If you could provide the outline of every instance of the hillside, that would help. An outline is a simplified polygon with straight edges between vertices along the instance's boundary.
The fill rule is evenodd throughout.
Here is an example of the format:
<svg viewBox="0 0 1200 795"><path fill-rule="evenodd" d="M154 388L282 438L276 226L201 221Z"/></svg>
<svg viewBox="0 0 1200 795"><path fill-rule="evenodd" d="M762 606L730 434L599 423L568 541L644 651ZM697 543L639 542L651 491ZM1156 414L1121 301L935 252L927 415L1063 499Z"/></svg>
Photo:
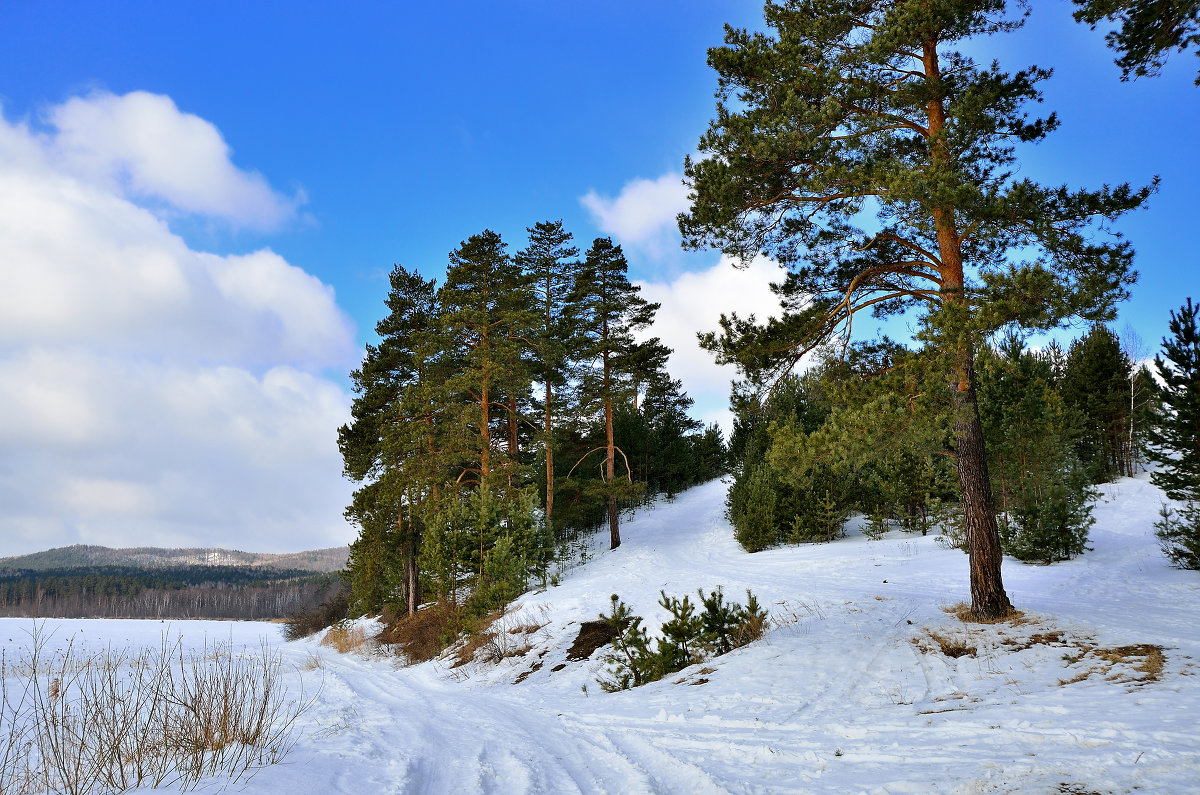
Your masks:
<svg viewBox="0 0 1200 795"><path fill-rule="evenodd" d="M345 566L347 554L346 547L339 547L283 554L255 553L213 548L172 549L148 547L115 549L101 546L73 545L20 556L0 558L0 569L18 569L28 571L46 571L92 567L161 568L175 568L193 566L245 567L326 573L338 571Z"/></svg>
<svg viewBox="0 0 1200 795"><path fill-rule="evenodd" d="M996 625L965 624L946 610L967 595L967 557L928 538L894 532L873 542L853 530L841 541L747 554L737 546L723 514L724 484L715 481L638 514L625 525L625 544L566 572L560 585L522 597L498 623L494 643L467 665L454 668L452 657L405 668L386 652L339 655L316 638L281 645L293 692L319 693L302 719L304 734L286 762L258 772L248 792L670 792L1065 793L1196 792L1200 774L1195 718L1200 712L1200 574L1168 568L1151 533L1161 494L1143 479L1104 485L1088 554L1055 566L1032 566L1005 559L1004 581L1023 619ZM654 628L663 618L658 591L679 595L719 586L736 599L751 587L772 614L772 626L764 639L658 682L620 693L603 693L596 679L605 672L604 649L579 662L567 659L582 622L595 618L615 592ZM55 624L58 637L113 634L158 643L158 623ZM497 663L483 661L488 651L510 653Z"/></svg>
<svg viewBox="0 0 1200 795"><path fill-rule="evenodd" d="M216 549L111 548L77 545L22 556L0 559L0 616L139 618L278 619L315 607L339 588L337 573L344 565L347 552L345 547L288 554L265 554Z"/></svg>

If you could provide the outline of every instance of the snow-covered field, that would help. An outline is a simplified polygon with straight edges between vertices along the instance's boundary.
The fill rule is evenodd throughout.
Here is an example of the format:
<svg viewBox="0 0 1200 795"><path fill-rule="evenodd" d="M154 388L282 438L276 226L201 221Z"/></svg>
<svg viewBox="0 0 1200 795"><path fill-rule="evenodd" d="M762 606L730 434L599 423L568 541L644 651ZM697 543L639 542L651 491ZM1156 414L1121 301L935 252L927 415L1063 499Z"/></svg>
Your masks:
<svg viewBox="0 0 1200 795"><path fill-rule="evenodd" d="M90 645L158 645L165 627L194 645L222 641L257 648L262 636L277 644L289 666L288 686L320 694L301 719L302 737L284 764L260 770L245 791L266 793L581 792L925 792L1178 793L1200 791L1200 574L1169 569L1151 532L1162 495L1142 478L1104 486L1090 552L1074 561L1044 568L1005 560L1005 584L1025 623L966 625L942 609L967 599L967 556L938 547L933 538L894 533L876 542L854 533L839 542L744 554L722 515L725 484L711 483L638 515L622 527L623 546L571 571L557 587L524 596L502 621L542 627L527 637L532 647L524 656L454 668L442 661L402 669L390 658L338 654L314 640L283 644L274 625L240 623L99 621L46 621L56 643L70 639ZM718 587L740 602L750 587L778 623L765 639L666 680L614 695L600 690L601 655L562 666L582 620L595 619L615 592L654 628L662 621L658 590L678 595ZM9 649L28 640L28 621L1 620L0 643ZM975 650L955 658L943 654L936 637ZM1147 663L1152 645L1162 648L1166 660L1158 676Z"/></svg>

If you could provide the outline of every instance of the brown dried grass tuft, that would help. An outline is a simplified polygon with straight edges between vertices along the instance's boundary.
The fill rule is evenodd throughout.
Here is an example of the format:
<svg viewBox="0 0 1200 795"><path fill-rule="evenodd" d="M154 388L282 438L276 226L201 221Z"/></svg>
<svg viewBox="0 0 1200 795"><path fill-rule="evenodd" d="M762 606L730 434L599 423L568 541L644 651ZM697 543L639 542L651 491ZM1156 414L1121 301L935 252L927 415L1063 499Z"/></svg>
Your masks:
<svg viewBox="0 0 1200 795"><path fill-rule="evenodd" d="M1063 656L1069 664L1089 657L1098 661L1100 665L1094 665L1072 678L1058 681L1061 686L1083 681L1094 675L1104 676L1107 681L1139 686L1162 680L1166 657L1163 647L1152 644L1136 644L1107 648L1088 646L1078 656Z"/></svg>
<svg viewBox="0 0 1200 795"><path fill-rule="evenodd" d="M525 656L533 647L528 637L547 625L527 619L516 621L505 618L503 610L497 610L485 616L471 634L467 636L455 652L455 661L451 667L456 668L476 660L486 663L495 663L511 657Z"/></svg>
<svg viewBox="0 0 1200 795"><path fill-rule="evenodd" d="M368 640L365 632L361 626L348 627L334 626L328 629L320 641L320 645L332 648L341 654L365 651L368 645Z"/></svg>
<svg viewBox="0 0 1200 795"><path fill-rule="evenodd" d="M1030 621L1022 611L1014 609L1005 616L997 618L980 618L976 616L968 602L960 602L955 604L944 607L943 611L956 617L964 623L983 624L1009 624L1013 626L1019 626Z"/></svg>
<svg viewBox="0 0 1200 795"><path fill-rule="evenodd" d="M458 635L461 627L461 610L453 605L434 604L419 610L414 615L384 615L385 628L376 638L377 642L393 647L410 665L434 659L444 651Z"/></svg>
<svg viewBox="0 0 1200 795"><path fill-rule="evenodd" d="M966 639L946 636L929 629L928 635L937 645L942 654L950 658L958 658L966 656L974 657L978 652L978 648L970 644Z"/></svg>

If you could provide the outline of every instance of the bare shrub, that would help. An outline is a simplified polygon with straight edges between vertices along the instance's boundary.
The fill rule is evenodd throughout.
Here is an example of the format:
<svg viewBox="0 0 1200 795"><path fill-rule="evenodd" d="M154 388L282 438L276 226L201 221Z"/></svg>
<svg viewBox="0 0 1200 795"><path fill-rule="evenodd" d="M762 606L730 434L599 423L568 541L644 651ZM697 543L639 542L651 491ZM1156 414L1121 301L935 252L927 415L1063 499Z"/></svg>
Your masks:
<svg viewBox="0 0 1200 795"><path fill-rule="evenodd" d="M265 645L256 653L236 653L230 644L207 647L199 654L190 654L164 636L160 647L136 652L124 650L86 654L69 642L64 650L45 654L46 638L34 630L30 650L13 665L6 658L0 665L0 737L0 792L16 795L48 791L73 795L122 791L139 787L171 786L185 792L196 788L203 779L221 775L233 783L248 779L258 768L279 762L293 746L296 720L308 703L290 701L280 679L281 656Z"/></svg>

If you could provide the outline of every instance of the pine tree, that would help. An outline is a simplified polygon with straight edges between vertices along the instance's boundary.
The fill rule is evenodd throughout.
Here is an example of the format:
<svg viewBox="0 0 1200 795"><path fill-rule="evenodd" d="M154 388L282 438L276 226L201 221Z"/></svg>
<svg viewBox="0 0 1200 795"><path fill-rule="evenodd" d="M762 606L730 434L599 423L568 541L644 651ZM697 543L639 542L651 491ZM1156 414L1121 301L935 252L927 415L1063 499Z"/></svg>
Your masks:
<svg viewBox="0 0 1200 795"><path fill-rule="evenodd" d="M530 382L522 336L536 321L527 280L505 251L506 245L497 233L487 230L466 240L451 254L446 279L438 294L441 311L437 321L443 337L450 342L454 363L453 374L447 381L446 388L465 397L461 415L454 424L460 432L456 441L463 465L457 483L471 483L487 490L497 490L501 481L507 485L519 463L512 448L502 449L499 441L507 434L511 409L508 398L528 391Z"/></svg>
<svg viewBox="0 0 1200 795"><path fill-rule="evenodd" d="M1121 69L1121 80L1159 74L1172 50L1184 51L1190 47L1200 56L1200 3L1196 0L1073 0L1078 9L1074 14L1076 21L1088 23L1094 29L1101 20L1119 25L1105 35L1106 43L1120 55L1115 64ZM1200 73L1195 83L1200 86Z"/></svg>
<svg viewBox="0 0 1200 795"><path fill-rule="evenodd" d="M1116 335L1104 325L1092 326L1084 337L1072 343L1068 352L1060 390L1068 406L1078 412L1083 419L1083 428L1077 447L1080 458L1092 471L1096 481L1108 481L1120 476L1132 476L1134 457L1129 443L1130 379L1132 364L1123 351Z"/></svg>
<svg viewBox="0 0 1200 795"><path fill-rule="evenodd" d="M980 357L979 380L981 414L989 458L989 467L1001 514L1000 532L1005 551L1021 560L1049 562L1068 559L1085 551L1089 527L1093 524L1091 505L1097 497L1086 471L1075 453L1073 443L1078 434L1069 410L1057 392L1050 386L1051 363L1024 349L1021 337L1010 333L996 353L988 352Z"/></svg>
<svg viewBox="0 0 1200 795"><path fill-rule="evenodd" d="M356 493L346 516L360 527L360 537L352 547L347 571L353 605L364 612L377 610L401 596L410 614L420 603L419 551L421 546L421 501L441 475L431 470L437 458L432 455L432 416L429 406L429 388L438 380L431 375L432 357L430 331L437 313L434 283L397 264L389 275L388 312L375 326L381 343L367 346L363 364L350 375L356 397L351 406L352 421L339 429L339 447L343 456L346 477L364 484Z"/></svg>
<svg viewBox="0 0 1200 795"><path fill-rule="evenodd" d="M1162 339L1162 354L1156 356L1155 365L1163 384L1158 388L1159 407L1155 414L1155 427L1146 434L1151 445L1147 456L1160 465L1160 469L1151 475L1152 481L1166 492L1167 496L1178 501L1200 501L1200 333L1197 322L1197 314L1200 309L1189 297L1179 311L1170 313L1169 329L1171 336Z"/></svg>
<svg viewBox="0 0 1200 795"><path fill-rule="evenodd" d="M572 361L569 343L575 311L571 299L579 264L575 259L580 250L569 244L573 236L564 230L561 221L545 221L527 229L530 236L528 246L517 255L517 261L529 280L537 303L538 317L531 334L535 360L534 376L541 381L543 396L541 403L543 417L542 434L546 475L544 513L548 526L553 522L555 487L554 451L555 447L556 417L559 410L556 400L568 386Z"/></svg>
<svg viewBox="0 0 1200 795"><path fill-rule="evenodd" d="M487 230L466 240L451 254L445 281L438 294L440 309L436 324L452 369L442 385L449 396L444 402L442 457L451 463L450 482L432 522L438 526L437 551L452 558L438 565L453 576L461 563L474 578L470 608L479 613L518 594L526 575L542 566L548 553L539 523L533 518L534 506L524 488L524 474L513 429L517 411L531 387L526 335L537 321L526 276L505 251L506 246L497 233Z"/></svg>
<svg viewBox="0 0 1200 795"><path fill-rule="evenodd" d="M1155 413L1156 426L1147 431L1147 456L1160 465L1158 469L1150 477L1171 499L1184 503L1180 516L1174 516L1170 508L1164 507L1163 521L1158 524L1158 534L1165 552L1175 563L1190 568L1200 568L1200 330L1197 323L1198 306L1189 297L1178 313L1171 311L1169 326L1171 336L1163 339L1163 353L1155 358L1155 365L1162 383L1158 390L1159 403Z"/></svg>
<svg viewBox="0 0 1200 795"><path fill-rule="evenodd" d="M659 306L641 299L639 288L628 281L627 263L621 249L608 238L597 238L586 254L585 265L577 279L573 299L577 307L576 330L579 360L588 364L581 374L580 399L583 406L591 405L602 415L605 429L603 478L607 491L606 497L611 549L620 545L616 455L619 451L624 459L627 481L632 485L632 475L627 457L616 443L614 432L614 414L620 404L636 405L635 380L645 381L644 354L634 339L633 333L650 325Z"/></svg>
<svg viewBox="0 0 1200 795"><path fill-rule="evenodd" d="M704 340L721 361L735 363L760 383L770 383L836 332L848 336L852 317L864 309L883 315L920 307L923 342L943 360L953 407L954 448L970 551L972 611L981 618L1004 616L1011 608L1001 577L1002 558L975 391L974 353L984 335L1011 322L1039 330L1054 327L1073 315L1103 321L1133 281L1130 246L1121 241L1097 242L1098 225L1142 204L1151 192L1123 186L1093 192L1048 188L1014 177L1015 142L1035 143L1056 127L1056 118L1029 119L1022 108L1040 98L1036 84L1050 74L1037 66L1011 74L978 66L954 46L1016 27L999 0L787 0L763 9L772 36L726 28L726 46L709 50L709 64L718 72L718 114L699 144L704 157L684 163L692 204L679 220L686 247L714 246L742 262L764 252L790 268L778 290L786 314L763 325L733 315L722 319L722 333Z"/></svg>

